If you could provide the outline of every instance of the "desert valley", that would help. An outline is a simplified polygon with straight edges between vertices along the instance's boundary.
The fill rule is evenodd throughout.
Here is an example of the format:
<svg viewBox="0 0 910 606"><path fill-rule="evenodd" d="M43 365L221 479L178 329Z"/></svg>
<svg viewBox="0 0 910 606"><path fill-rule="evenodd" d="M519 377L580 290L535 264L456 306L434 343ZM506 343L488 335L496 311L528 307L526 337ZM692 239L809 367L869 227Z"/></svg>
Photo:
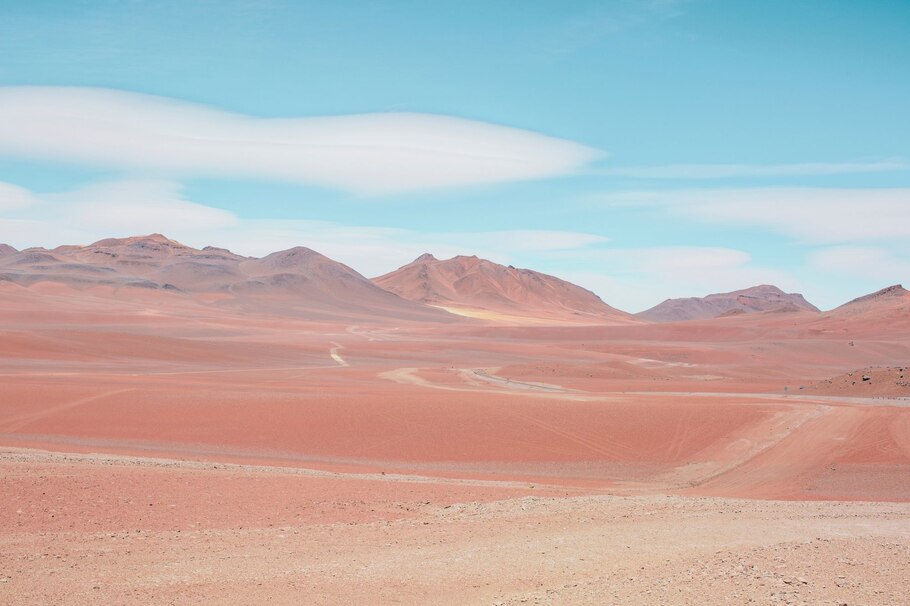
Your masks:
<svg viewBox="0 0 910 606"><path fill-rule="evenodd" d="M48 249L0 247L0 493L0 603L266 602L283 603L721 603L902 604L910 595L910 293L895 285L823 312L802 297L767 285L701 298L669 300L636 316L616 309L591 292L556 277L463 255L442 261L429 254L374 280L303 246L252 259L217 247L195 249L158 234Z"/></svg>

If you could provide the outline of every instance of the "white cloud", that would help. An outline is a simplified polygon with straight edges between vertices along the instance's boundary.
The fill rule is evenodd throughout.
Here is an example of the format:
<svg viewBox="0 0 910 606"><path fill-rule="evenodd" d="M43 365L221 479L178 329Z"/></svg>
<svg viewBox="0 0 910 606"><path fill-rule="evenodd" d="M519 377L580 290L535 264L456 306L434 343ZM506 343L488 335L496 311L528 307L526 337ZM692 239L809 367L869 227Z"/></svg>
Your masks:
<svg viewBox="0 0 910 606"><path fill-rule="evenodd" d="M109 234L133 235L150 231L171 232L210 231L235 225L238 221L237 217L227 211L190 202L182 198L180 185L172 182L151 180L126 180L92 185L72 192L44 196L44 200L55 208L69 226Z"/></svg>
<svg viewBox="0 0 910 606"><path fill-rule="evenodd" d="M6 190L18 191L18 197L29 202L6 210L5 217L0 217L0 240L18 247L42 246L55 246L59 244L85 244L104 237L125 236L155 232L184 234L212 232L238 224L238 217L227 211L198 204L184 199L180 185L174 182L150 180L125 180L91 185L67 192L48 194L36 194L0 181L0 194Z"/></svg>
<svg viewBox="0 0 910 606"><path fill-rule="evenodd" d="M559 275L596 292L609 303L630 311L641 311L670 298L701 296L713 293L731 291L762 284L773 284L785 290L798 290L798 286L791 276L779 270L755 265L750 255L744 251L720 247L677 246L671 247L623 248L602 248L586 252L568 251L557 254L564 261L571 261L573 257L586 259L585 270L569 270ZM599 271L590 271L591 266L597 267Z"/></svg>
<svg viewBox="0 0 910 606"><path fill-rule="evenodd" d="M588 233L569 231L541 230L510 230L506 231L499 231L483 232L467 239L487 249L492 246L517 252L526 251L543 251L576 249L595 244L603 244L609 240L605 237Z"/></svg>
<svg viewBox="0 0 910 606"><path fill-rule="evenodd" d="M26 207L35 203L35 198L30 192L20 187L10 184L0 182L0 211Z"/></svg>
<svg viewBox="0 0 910 606"><path fill-rule="evenodd" d="M808 265L815 270L830 273L845 275L866 280L876 280L884 284L888 284L910 278L910 257L898 254L883 248L871 246L841 246L820 249L808 254Z"/></svg>
<svg viewBox="0 0 910 606"><path fill-rule="evenodd" d="M83 231L74 229L63 224L42 219L33 219L0 217L0 243L8 244L20 249L36 246L54 246L64 243L84 244L90 242Z"/></svg>
<svg viewBox="0 0 910 606"><path fill-rule="evenodd" d="M866 189L780 188L754 188L750 189L721 189L627 192L608 194L598 197L599 202L612 207L632 207L651 208L708 222L742 225L748 227L764 227L809 243L833 244L886 239L901 239L910 237L910 188Z"/></svg>
<svg viewBox="0 0 910 606"><path fill-rule="evenodd" d="M238 176L301 182L361 193L385 193L542 178L574 173L601 155L598 151L576 143L514 128L438 115L399 113L280 119L262 119L158 97L105 89L54 87L0 87L0 153L179 175Z"/></svg>
<svg viewBox="0 0 910 606"><path fill-rule="evenodd" d="M904 171L910 170L910 162L898 159L867 162L819 163L770 164L675 164L660 166L631 166L600 169L594 172L602 175L649 179L678 179L682 180L719 179L750 177L824 176L831 175Z"/></svg>

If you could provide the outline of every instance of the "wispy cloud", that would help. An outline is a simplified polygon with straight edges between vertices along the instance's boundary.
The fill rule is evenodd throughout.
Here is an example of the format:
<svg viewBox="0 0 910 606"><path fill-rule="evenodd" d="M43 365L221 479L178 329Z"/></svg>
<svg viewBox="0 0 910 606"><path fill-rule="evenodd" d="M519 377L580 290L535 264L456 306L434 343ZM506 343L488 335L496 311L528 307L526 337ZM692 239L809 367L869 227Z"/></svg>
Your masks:
<svg viewBox="0 0 910 606"><path fill-rule="evenodd" d="M559 275L597 292L608 301L630 311L641 311L669 298L703 296L710 293L731 291L760 284L774 284L786 289L797 288L795 280L786 272L756 264L751 255L744 251L725 247L681 246L658 246L622 248L602 247L595 250L558 252L548 256L563 258L568 269ZM585 263L570 263L574 259L585 259ZM586 269L572 269L572 265Z"/></svg>
<svg viewBox="0 0 910 606"><path fill-rule="evenodd" d="M171 233L178 232L186 234L222 230L238 224L239 220L234 214L227 211L195 203L185 198L180 184L168 181L150 180L125 180L93 184L73 190L49 194L38 194L0 181L0 210L4 211L0 219L0 240L22 247L69 243L82 244L105 237L131 235L154 232ZM3 206L4 192L14 193L14 199L25 201L15 207Z"/></svg>
<svg viewBox="0 0 910 606"><path fill-rule="evenodd" d="M902 159L889 159L880 161L858 162L822 163L762 164L674 164L659 166L632 166L597 169L593 170L594 174L642 179L665 180L700 180L771 177L814 176L910 171L910 163Z"/></svg>
<svg viewBox="0 0 910 606"><path fill-rule="evenodd" d="M814 251L808 255L808 264L813 270L861 279L874 279L880 281L883 285L902 280L910 280L910 255L903 255L896 251L874 246L839 246L825 248Z"/></svg>
<svg viewBox="0 0 910 606"><path fill-rule="evenodd" d="M238 224L240 220L230 212L192 202L184 198L181 186L175 182L152 180L126 180L91 185L71 192L48 195L41 198L63 222L73 227L108 233L131 234L142 233L154 225L153 231L170 232L175 230L190 231L221 229Z"/></svg>
<svg viewBox="0 0 910 606"><path fill-rule="evenodd" d="M747 188L743 189L721 189L623 192L605 194L596 198L598 203L611 207L642 208L688 217L702 222L740 225L751 228L764 228L795 237L802 242L820 244L845 243L873 240L901 239L910 237L910 188L859 189L789 188Z"/></svg>
<svg viewBox="0 0 910 606"><path fill-rule="evenodd" d="M567 20L555 22L548 31L538 35L537 47L546 53L559 56L569 54L597 44L606 38L645 26L651 23L677 18L684 13L684 7L693 0L615 0L611 2L593 3L569 14Z"/></svg>
<svg viewBox="0 0 910 606"><path fill-rule="evenodd" d="M168 175L239 176L307 183L359 193L375 194L544 178L574 173L600 156L599 152L583 145L521 129L439 115L400 113L277 119L262 119L163 98L106 89L54 87L0 87L0 154L51 159L75 163L149 171Z"/></svg>
<svg viewBox="0 0 910 606"><path fill-rule="evenodd" d="M36 202L36 198L28 191L20 187L10 184L0 182L0 211L20 208L32 205Z"/></svg>

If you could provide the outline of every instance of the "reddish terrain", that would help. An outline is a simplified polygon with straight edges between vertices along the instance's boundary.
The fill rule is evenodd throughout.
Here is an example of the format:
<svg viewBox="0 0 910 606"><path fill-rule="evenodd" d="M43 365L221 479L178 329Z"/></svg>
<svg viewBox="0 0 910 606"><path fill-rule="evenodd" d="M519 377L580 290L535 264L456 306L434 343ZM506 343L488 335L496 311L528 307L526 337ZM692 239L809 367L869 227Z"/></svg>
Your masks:
<svg viewBox="0 0 910 606"><path fill-rule="evenodd" d="M582 326L549 309L528 320L463 318L383 291L348 268L302 248L250 260L219 249L196 251L161 237L103 241L90 246L4 253L0 288L0 494L9 512L0 520L0 602L59 602L73 588L76 602L147 602L156 598L250 602L272 597L291 604L307 586L321 602L434 600L434 587L449 587L455 603L533 599L568 603L618 600L661 603L626 574L622 583L594 575L605 566L625 570L623 560L583 539L593 527L613 549L654 540L655 552L637 546L627 561L682 584L689 562L727 575L715 552L736 545L730 559L754 564L775 556L799 562L788 542L825 539L864 553L881 568L896 565L888 546L910 546L908 505L806 504L826 500L910 502L910 403L900 375L910 357L910 295L893 288L829 312L755 313L676 323L645 323L588 308L598 322ZM827 598L868 600L863 584L845 588L831 580L811 587ZM709 519L712 531L677 541L678 520ZM519 557L514 570L495 557L494 545L511 545ZM615 518L642 518L655 511L653 521L613 527ZM901 603L906 588L884 585L877 588ZM433 563L422 571L412 565L424 547ZM515 285L509 300L542 300ZM540 526L529 537L519 548L525 523ZM850 372L876 387L848 385ZM761 505L738 498L800 501ZM363 574L341 564L365 561ZM778 525L764 535L756 520Z"/></svg>

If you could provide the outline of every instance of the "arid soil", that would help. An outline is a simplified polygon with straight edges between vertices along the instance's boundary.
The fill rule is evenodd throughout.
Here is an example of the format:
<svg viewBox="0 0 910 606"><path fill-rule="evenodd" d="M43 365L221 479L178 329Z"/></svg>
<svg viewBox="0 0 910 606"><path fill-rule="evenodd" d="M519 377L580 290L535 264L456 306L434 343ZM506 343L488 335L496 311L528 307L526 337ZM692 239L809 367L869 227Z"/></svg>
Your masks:
<svg viewBox="0 0 910 606"><path fill-rule="evenodd" d="M829 395L851 395L869 397L901 397L910 398L910 367L871 367L850 372L824 380L803 388L805 393L809 393Z"/></svg>
<svg viewBox="0 0 910 606"><path fill-rule="evenodd" d="M281 315L269 304L259 310L223 304L209 292L189 296L160 289L104 289L43 280L28 286L0 282L0 603L505 603L759 603L902 604L910 601L910 400L901 392L809 388L820 385L844 386L844 376L904 368L910 356L910 316L901 292L830 312L761 313L678 323L585 326L472 319L439 322L365 317L354 307L344 315Z"/></svg>
<svg viewBox="0 0 910 606"><path fill-rule="evenodd" d="M7 450L0 457L2 498L9 508L0 525L0 595L5 603L216 603L593 604L616 603L651 604L905 604L910 597L910 505L903 503L812 502L586 494L542 486L401 479L387 476L312 475L287 469L237 467L121 457L71 456Z"/></svg>

